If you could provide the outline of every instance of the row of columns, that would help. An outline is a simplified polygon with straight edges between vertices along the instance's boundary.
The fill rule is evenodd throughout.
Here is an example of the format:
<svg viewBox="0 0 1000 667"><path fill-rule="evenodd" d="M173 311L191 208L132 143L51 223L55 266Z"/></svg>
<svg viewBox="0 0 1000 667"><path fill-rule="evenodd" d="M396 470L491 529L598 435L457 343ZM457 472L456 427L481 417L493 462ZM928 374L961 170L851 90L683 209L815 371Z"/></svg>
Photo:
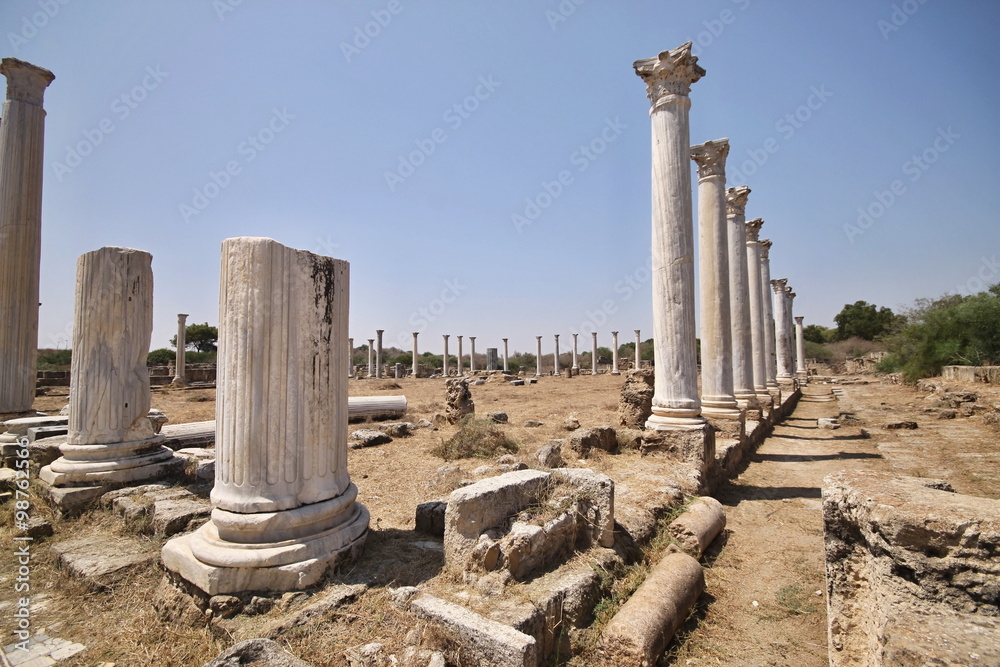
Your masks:
<svg viewBox="0 0 1000 667"><path fill-rule="evenodd" d="M726 138L691 146L689 125L690 87L705 74L688 42L680 47L634 63L634 69L647 85L652 133L652 250L654 349L656 370L652 414L645 426L662 431L702 429L707 419L740 420L746 412L780 399L781 388L806 377L801 339L801 318L792 319L793 294L785 279L770 279L769 240L758 238L763 219L746 220L745 211L750 189L744 186L726 188L725 166L730 147ZM698 394L695 325L693 218L689 158L697 165L699 202L698 215L702 385Z"/></svg>

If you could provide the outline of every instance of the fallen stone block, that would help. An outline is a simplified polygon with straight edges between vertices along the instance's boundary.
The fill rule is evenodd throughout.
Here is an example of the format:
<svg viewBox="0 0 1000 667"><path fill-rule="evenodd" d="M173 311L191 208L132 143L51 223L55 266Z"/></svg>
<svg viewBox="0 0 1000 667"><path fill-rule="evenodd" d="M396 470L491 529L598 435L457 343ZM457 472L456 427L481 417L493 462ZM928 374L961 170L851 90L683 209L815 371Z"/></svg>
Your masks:
<svg viewBox="0 0 1000 667"><path fill-rule="evenodd" d="M587 457L592 449L599 449L608 452L614 452L617 447L616 430L608 425L575 431L570 437L569 444L571 449L582 457Z"/></svg>
<svg viewBox="0 0 1000 667"><path fill-rule="evenodd" d="M884 428L888 430L910 430L918 428L918 424L913 421L898 421L894 422L885 423Z"/></svg>
<svg viewBox="0 0 1000 667"><path fill-rule="evenodd" d="M721 503L713 497L706 496L699 498L690 504L681 515L668 525L667 530L672 537L677 540L683 551L695 558L700 558L708 547L726 526L726 517Z"/></svg>
<svg viewBox="0 0 1000 667"><path fill-rule="evenodd" d="M379 445L392 442L392 438L387 434L375 429L361 429L351 432L350 437L349 447L355 449Z"/></svg>
<svg viewBox="0 0 1000 667"><path fill-rule="evenodd" d="M487 412L487 418L493 422L499 424L507 424L509 419L508 414L503 412Z"/></svg>
<svg viewBox="0 0 1000 667"><path fill-rule="evenodd" d="M535 456L541 465L548 468L556 468L564 466L565 463L561 455L561 449L562 445L565 441L561 439L555 439L544 445L536 452Z"/></svg>
<svg viewBox="0 0 1000 667"><path fill-rule="evenodd" d="M423 503L417 505L415 516L415 530L422 533L439 537L443 537L445 530L445 513L447 506L446 502L436 500Z"/></svg>
<svg viewBox="0 0 1000 667"><path fill-rule="evenodd" d="M415 424L408 422L393 422L389 423L379 424L378 429L392 438L405 437L410 435L418 428Z"/></svg>

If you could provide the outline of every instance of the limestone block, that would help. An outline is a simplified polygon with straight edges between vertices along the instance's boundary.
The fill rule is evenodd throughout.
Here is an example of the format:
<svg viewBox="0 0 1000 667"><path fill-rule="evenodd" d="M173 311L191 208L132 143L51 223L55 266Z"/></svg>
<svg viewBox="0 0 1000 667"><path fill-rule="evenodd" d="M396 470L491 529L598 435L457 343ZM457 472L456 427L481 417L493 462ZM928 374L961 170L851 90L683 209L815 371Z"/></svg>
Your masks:
<svg viewBox="0 0 1000 667"><path fill-rule="evenodd" d="M56 543L50 548L60 567L73 577L82 579L95 588L103 588L114 584L135 569L146 567L155 562L158 555L157 548L144 540L121 536L110 540L106 535L95 534Z"/></svg>
<svg viewBox="0 0 1000 667"><path fill-rule="evenodd" d="M392 442L392 437L380 430L372 429L361 429L352 432L349 437L350 440L349 447L353 449L374 446L387 443Z"/></svg>
<svg viewBox="0 0 1000 667"><path fill-rule="evenodd" d="M569 445L571 449L582 457L587 457L592 449L599 449L608 452L614 452L617 448L617 441L615 428L608 426L601 426L588 429L577 430L570 436Z"/></svg>
<svg viewBox="0 0 1000 667"><path fill-rule="evenodd" d="M447 507L447 503L440 501L430 501L417 505L415 515L415 531L440 537L443 537L445 532L445 512Z"/></svg>
<svg viewBox="0 0 1000 667"><path fill-rule="evenodd" d="M625 381L622 386L618 411L619 425L631 428L642 428L652 412L652 400L654 392L654 371L650 369L634 369L627 372Z"/></svg>
<svg viewBox="0 0 1000 667"><path fill-rule="evenodd" d="M695 558L699 558L724 528L726 524L725 513L721 504L718 500L709 496L704 496L691 503L679 517L669 524L667 530L680 544L684 551Z"/></svg>
<svg viewBox="0 0 1000 667"><path fill-rule="evenodd" d="M467 379L461 378L454 378L446 381L445 385L446 389L446 417L449 423L457 423L464 416L470 414L474 414L475 407L469 387L469 383Z"/></svg>
<svg viewBox="0 0 1000 667"><path fill-rule="evenodd" d="M558 468L564 466L565 463L561 455L561 449L566 440L560 439L553 439L543 446L536 452L535 457L542 466L549 468Z"/></svg>
<svg viewBox="0 0 1000 667"><path fill-rule="evenodd" d="M573 468L561 468L552 472L553 481L569 484L576 489L574 513L585 521L586 529L579 532L578 547L586 548L594 544L611 548L614 544L614 526L615 522L614 503L614 481L609 477L589 469Z"/></svg>

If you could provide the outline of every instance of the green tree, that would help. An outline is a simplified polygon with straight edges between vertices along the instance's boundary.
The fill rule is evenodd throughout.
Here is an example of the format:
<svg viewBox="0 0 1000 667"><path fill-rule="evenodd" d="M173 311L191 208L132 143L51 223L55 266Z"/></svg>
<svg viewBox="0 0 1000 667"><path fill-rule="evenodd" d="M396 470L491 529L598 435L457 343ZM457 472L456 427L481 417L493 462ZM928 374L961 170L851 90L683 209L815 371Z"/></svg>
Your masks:
<svg viewBox="0 0 1000 667"><path fill-rule="evenodd" d="M218 339L218 327L210 326L207 322L203 324L196 324L188 325L185 330L186 345L186 349L193 349L199 352L215 352ZM169 340L172 347L176 348L177 344L177 339L176 335Z"/></svg>
<svg viewBox="0 0 1000 667"><path fill-rule="evenodd" d="M858 301L853 304L846 304L838 315L834 319L837 324L837 328L834 337L838 342L854 336L871 341L891 331L893 327L903 323L903 319L893 313L891 309L870 304L864 301Z"/></svg>
<svg viewBox="0 0 1000 667"><path fill-rule="evenodd" d="M803 341L821 344L832 342L832 337L834 330L815 324L811 324L803 327Z"/></svg>
<svg viewBox="0 0 1000 667"><path fill-rule="evenodd" d="M150 366L163 366L171 364L175 361L175 352L166 348L162 348L153 350L148 353L146 363Z"/></svg>

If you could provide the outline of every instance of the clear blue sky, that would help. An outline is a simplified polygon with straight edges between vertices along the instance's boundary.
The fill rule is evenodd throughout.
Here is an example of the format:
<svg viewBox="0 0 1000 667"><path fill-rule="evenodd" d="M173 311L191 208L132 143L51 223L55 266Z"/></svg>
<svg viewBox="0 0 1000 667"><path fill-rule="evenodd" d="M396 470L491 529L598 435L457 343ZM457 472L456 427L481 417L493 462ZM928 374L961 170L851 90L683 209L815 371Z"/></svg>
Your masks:
<svg viewBox="0 0 1000 667"><path fill-rule="evenodd" d="M707 75L691 89L691 143L730 137L729 184L752 187L747 216L765 218L762 236L772 239L772 276L788 278L807 323L829 324L845 303L864 300L896 309L920 297L970 291L1000 280L1000 238L994 195L1000 176L998 2L937 0L814 2L743 0L617 2L544 0L537 2L399 1L347 2L6 0L0 8L6 54L49 68L57 77L47 92L40 346L66 346L71 330L76 257L103 245L124 245L151 251L155 277L154 348L167 346L181 311L193 322L217 323L219 246L223 238L254 234L351 262L351 333L357 345L383 327L389 346L422 332L422 350L440 351L442 333L474 335L481 350L509 336L512 350L533 351L535 334L565 334L597 330L605 346L613 328L628 342L634 328L651 331L649 102L631 63L692 39ZM518 226L511 217L528 213L535 219ZM545 206L528 212L527 198Z"/></svg>

